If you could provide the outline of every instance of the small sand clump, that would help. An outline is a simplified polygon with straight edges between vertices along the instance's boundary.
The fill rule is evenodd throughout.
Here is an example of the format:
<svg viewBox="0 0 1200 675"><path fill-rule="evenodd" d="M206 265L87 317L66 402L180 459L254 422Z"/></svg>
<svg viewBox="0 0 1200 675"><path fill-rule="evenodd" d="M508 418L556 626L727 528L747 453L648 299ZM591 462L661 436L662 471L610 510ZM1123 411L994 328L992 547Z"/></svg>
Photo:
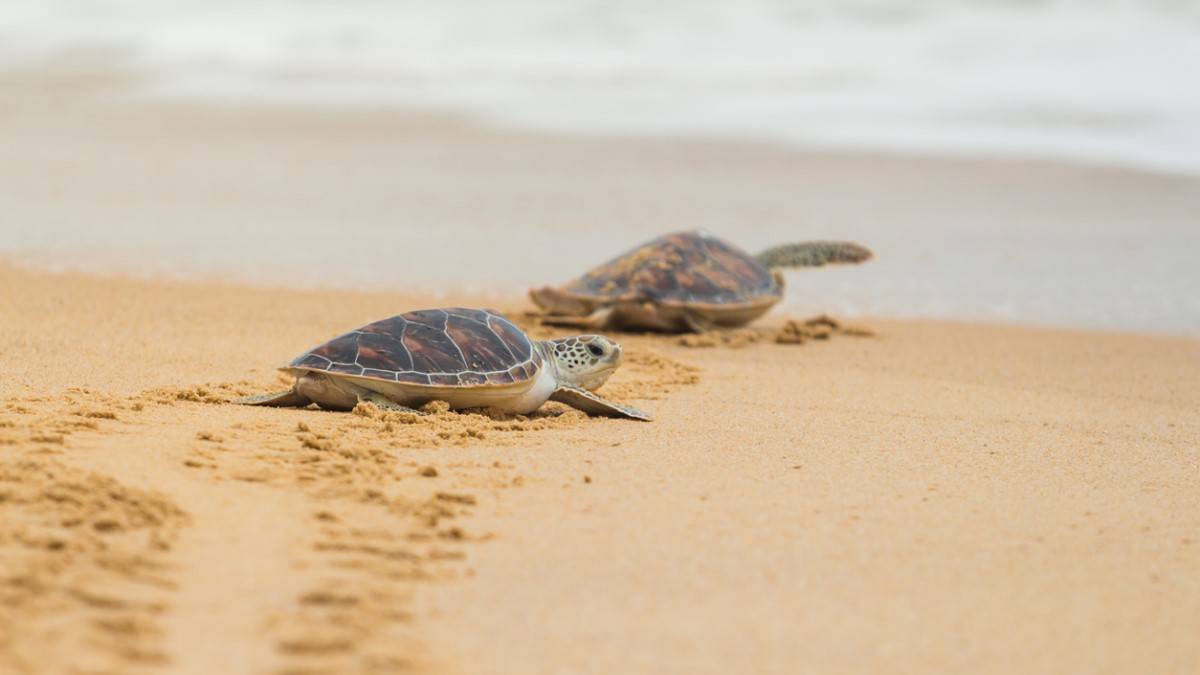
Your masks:
<svg viewBox="0 0 1200 675"><path fill-rule="evenodd" d="M682 336L678 341L682 346L694 348L710 348L714 347L743 348L762 341L765 337L764 333L756 329L747 328L731 330L715 330L689 335Z"/></svg>
<svg viewBox="0 0 1200 675"><path fill-rule="evenodd" d="M827 340L836 335L859 337L867 337L874 336L873 332L866 328L854 326L844 326L836 320L826 315L821 315L804 321L790 320L779 329L775 338L775 342L781 344L802 344L810 340Z"/></svg>

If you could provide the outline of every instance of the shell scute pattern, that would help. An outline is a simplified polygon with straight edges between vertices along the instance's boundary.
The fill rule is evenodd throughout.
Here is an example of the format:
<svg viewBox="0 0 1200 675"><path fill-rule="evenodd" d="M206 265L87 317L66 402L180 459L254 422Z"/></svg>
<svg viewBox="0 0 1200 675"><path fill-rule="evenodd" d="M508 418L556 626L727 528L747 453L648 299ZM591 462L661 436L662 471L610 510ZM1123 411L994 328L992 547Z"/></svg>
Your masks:
<svg viewBox="0 0 1200 675"><path fill-rule="evenodd" d="M311 351L312 355L317 356L330 362L339 363L353 363L357 357L357 344L348 340L334 340L318 348Z"/></svg>
<svg viewBox="0 0 1200 675"><path fill-rule="evenodd" d="M347 348L357 347L359 363L371 363L381 370L389 370L395 372L401 372L413 369L413 361L411 353L404 347L402 343L385 334L365 331L359 333L355 342L346 341Z"/></svg>
<svg viewBox="0 0 1200 675"><path fill-rule="evenodd" d="M436 386L476 386L513 384L533 378L541 367L541 358L526 334L499 314L490 311L460 308L414 311L376 322L341 336L302 355L292 362L290 366L419 385Z"/></svg>
<svg viewBox="0 0 1200 675"><path fill-rule="evenodd" d="M591 270L583 276L567 285L566 290L580 295L610 299L643 299L657 302L727 304L751 302L764 297L779 297L782 293L771 272L746 252L720 239L698 232L683 232L663 236Z"/></svg>
<svg viewBox="0 0 1200 675"><path fill-rule="evenodd" d="M465 372L459 376L459 383L464 386L473 386L488 384L488 377L484 374L480 372L475 372Z"/></svg>
<svg viewBox="0 0 1200 675"><path fill-rule="evenodd" d="M403 315L407 322L403 336L401 340L412 355L414 371L427 374L438 373L456 373L468 370L460 349L447 332L448 315L442 310L424 310ZM431 379L431 384L448 384L445 382L435 382Z"/></svg>

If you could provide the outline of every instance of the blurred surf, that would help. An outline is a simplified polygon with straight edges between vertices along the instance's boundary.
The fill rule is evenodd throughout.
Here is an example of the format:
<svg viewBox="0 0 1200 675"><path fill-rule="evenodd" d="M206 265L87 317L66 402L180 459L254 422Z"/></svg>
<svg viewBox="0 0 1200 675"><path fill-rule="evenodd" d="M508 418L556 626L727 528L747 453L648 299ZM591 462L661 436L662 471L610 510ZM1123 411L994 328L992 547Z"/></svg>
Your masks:
<svg viewBox="0 0 1200 675"><path fill-rule="evenodd" d="M399 104L464 110L503 124L564 131L723 136L774 140L811 146L883 148L926 152L1060 158L1200 173L1200 0L664 0L506 0L381 1L377 0L267 0L251 4L232 0L8 0L0 17L0 53L9 63L100 51L157 74L156 94L244 100L278 99L337 105Z"/></svg>

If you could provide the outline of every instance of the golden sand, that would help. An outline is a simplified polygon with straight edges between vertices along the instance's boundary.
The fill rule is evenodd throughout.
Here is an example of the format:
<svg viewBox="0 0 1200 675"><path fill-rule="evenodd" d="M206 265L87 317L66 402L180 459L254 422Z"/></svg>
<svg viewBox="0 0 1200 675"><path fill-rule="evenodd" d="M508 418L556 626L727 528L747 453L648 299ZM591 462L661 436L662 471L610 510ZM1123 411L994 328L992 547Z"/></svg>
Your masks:
<svg viewBox="0 0 1200 675"><path fill-rule="evenodd" d="M0 573L11 592L0 615L0 656L16 671L51 672L173 667L185 672L239 672L319 666L335 672L391 672L424 659L420 646L408 637L407 596L417 584L461 575L468 546L491 536L470 531L460 522L479 506L475 492L505 489L524 482L508 459L450 463L437 449L475 445L513 454L559 430L601 430L607 422L555 403L528 417L453 412L432 403L426 416L380 411L367 404L348 414L246 408L229 403L233 398L286 385L288 380L269 366L352 325L362 313L383 316L415 301L408 297L356 295L265 292L233 287L146 283L39 274L5 268L1 273L9 315L23 317L0 328L4 345L0 440L5 452L0 468ZM638 345L607 390L622 397L652 400L696 380L693 368ZM289 314L313 322L284 338ZM306 306L342 307L318 319Z"/></svg>
<svg viewBox="0 0 1200 675"><path fill-rule="evenodd" d="M273 366L349 327L431 302L428 298L383 294L276 291L217 284L145 282L0 268L6 321L0 327L0 593L0 670L20 672L584 672L1187 672L1200 662L1200 469L1200 344L1194 340L920 322L873 322L845 337L836 321L769 320L735 349L697 349L676 337L620 336L630 357L603 392L654 412L654 423L592 418L553 403L529 417L438 412L421 418L363 407L354 413L244 407L227 401L284 384ZM536 333L547 332L514 307L510 313Z"/></svg>

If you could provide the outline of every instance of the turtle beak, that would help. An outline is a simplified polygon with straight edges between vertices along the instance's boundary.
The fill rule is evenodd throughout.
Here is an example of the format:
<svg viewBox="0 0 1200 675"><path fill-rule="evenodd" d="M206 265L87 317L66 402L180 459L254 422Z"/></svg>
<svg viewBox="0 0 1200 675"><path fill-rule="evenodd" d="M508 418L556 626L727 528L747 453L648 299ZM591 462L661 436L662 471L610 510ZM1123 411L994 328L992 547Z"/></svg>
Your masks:
<svg viewBox="0 0 1200 675"><path fill-rule="evenodd" d="M609 357L609 360L614 367L619 366L623 359L623 353L622 348L619 344L613 343L612 352Z"/></svg>

